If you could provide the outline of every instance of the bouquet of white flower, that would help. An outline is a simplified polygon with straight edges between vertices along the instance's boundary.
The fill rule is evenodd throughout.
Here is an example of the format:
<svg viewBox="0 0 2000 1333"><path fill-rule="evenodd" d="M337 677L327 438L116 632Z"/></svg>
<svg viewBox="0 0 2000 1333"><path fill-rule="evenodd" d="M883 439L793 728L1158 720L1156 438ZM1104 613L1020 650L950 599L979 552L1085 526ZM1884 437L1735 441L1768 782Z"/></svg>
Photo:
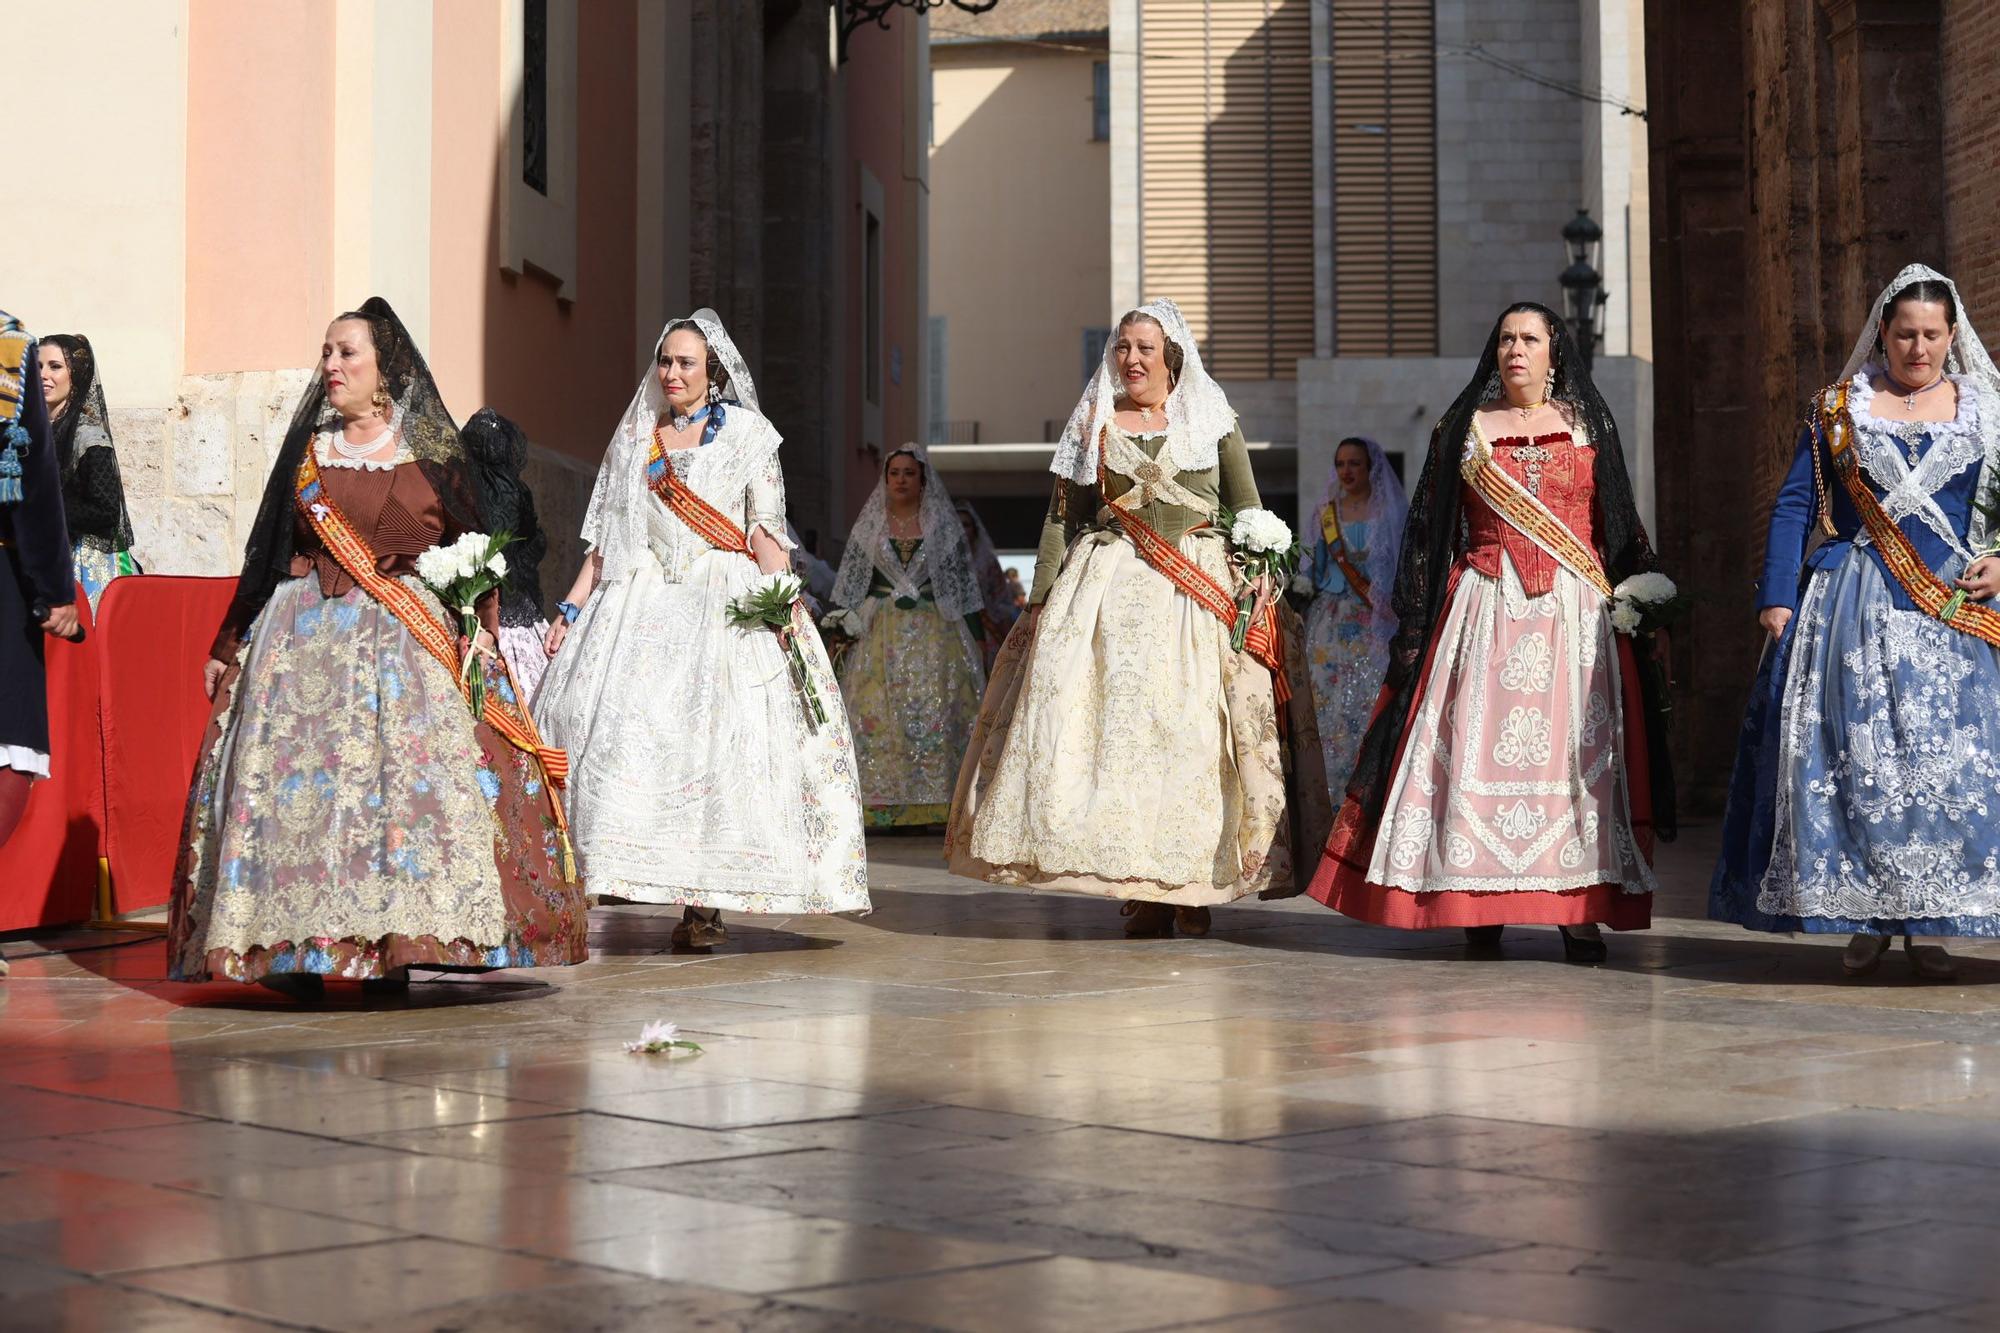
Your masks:
<svg viewBox="0 0 2000 1333"><path fill-rule="evenodd" d="M1264 508L1251 508L1236 512L1218 510L1218 524L1228 535L1231 552L1248 585L1238 599L1238 613L1231 637L1232 650L1241 652L1259 599L1276 595L1273 590L1285 588L1300 562L1302 550L1291 527L1280 516Z"/></svg>
<svg viewBox="0 0 2000 1333"><path fill-rule="evenodd" d="M514 539L511 535L468 532L449 546L435 546L417 556L416 575L445 605L460 616L460 633L469 643L475 641L480 630L475 605L479 599L502 582L509 568L502 552ZM469 702L475 719L483 716L485 697L485 672L475 669L479 654L468 647L461 668L461 677L469 680Z"/></svg>
<svg viewBox="0 0 2000 1333"><path fill-rule="evenodd" d="M779 632L795 687L804 701L809 722L814 730L828 721L827 714L808 673L803 654L795 634L786 633L793 625L794 607L803 592L803 582L796 576L784 570L762 575L750 590L732 601L727 608L731 623L741 628L764 627Z"/></svg>
<svg viewBox="0 0 2000 1333"><path fill-rule="evenodd" d="M1690 601L1665 574L1649 572L1632 576L1614 587L1610 614L1614 631L1629 636L1652 632L1671 623L1685 613Z"/></svg>

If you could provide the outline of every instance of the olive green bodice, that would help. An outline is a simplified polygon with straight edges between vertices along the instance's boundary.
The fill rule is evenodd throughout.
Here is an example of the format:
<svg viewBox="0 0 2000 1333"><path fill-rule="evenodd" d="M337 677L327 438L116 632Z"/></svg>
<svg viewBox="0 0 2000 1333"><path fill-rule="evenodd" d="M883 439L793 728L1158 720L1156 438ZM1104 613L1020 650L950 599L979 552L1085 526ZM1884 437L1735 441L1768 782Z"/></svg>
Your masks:
<svg viewBox="0 0 2000 1333"><path fill-rule="evenodd" d="M1065 553L1078 534L1107 527L1098 514L1105 502L1128 493L1137 483L1119 473L1107 471L1104 491L1064 479L1057 479L1041 533L1030 604L1039 606L1060 572ZM1218 444L1218 466L1202 471L1181 471L1175 479L1182 488L1212 507L1218 504L1235 512L1259 506L1261 502L1240 427ZM1170 543L1177 543L1189 531L1211 520L1214 515L1162 499L1131 512ZM1129 437L1150 457L1156 458L1166 439L1164 434Z"/></svg>

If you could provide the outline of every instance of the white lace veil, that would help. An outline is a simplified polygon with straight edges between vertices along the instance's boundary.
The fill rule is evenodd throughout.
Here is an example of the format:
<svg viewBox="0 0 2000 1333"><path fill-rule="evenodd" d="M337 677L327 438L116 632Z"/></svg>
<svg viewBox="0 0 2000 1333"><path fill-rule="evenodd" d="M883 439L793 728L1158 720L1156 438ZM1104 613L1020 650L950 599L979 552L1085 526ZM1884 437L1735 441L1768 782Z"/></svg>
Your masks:
<svg viewBox="0 0 2000 1333"><path fill-rule="evenodd" d="M722 393L726 422L720 434L731 439L768 434L775 440L776 432L758 413L755 386L743 358L714 311L704 307L687 317L671 320L663 328L633 396L611 438L592 491L581 534L583 541L603 559L602 579L610 583L630 576L647 555L645 505L648 493L645 473L653 432L669 406L657 373L658 355L666 337L678 325L692 321L699 329L730 381Z"/></svg>
<svg viewBox="0 0 2000 1333"><path fill-rule="evenodd" d="M911 443L892 451L884 461L885 473L889 460L907 453L921 465L925 481L920 507L923 541L916 558L906 570L896 557L887 530L886 481L880 481L860 511L848 538L832 598L837 605L855 609L864 608L874 572L878 570L898 589L898 595L913 594L928 578L940 614L955 621L982 609L983 601L954 503L930 461L923 445Z"/></svg>
<svg viewBox="0 0 2000 1333"><path fill-rule="evenodd" d="M1119 326L1139 314L1155 320L1184 356L1181 371L1166 401L1167 437L1165 451L1181 471L1205 471L1217 465L1217 444L1235 428L1236 416L1220 386L1206 372L1201 361L1198 346L1182 313L1173 301L1159 297L1122 316ZM1116 328L1112 339L1107 342L1102 363L1083 394L1057 444L1050 471L1079 484L1091 485L1097 482L1101 429L1113 419L1119 390L1115 368Z"/></svg>
<svg viewBox="0 0 2000 1333"><path fill-rule="evenodd" d="M1844 383L1866 368L1882 369L1875 351L1881 318L1892 298L1915 282L1938 283L1950 291L1957 315L1956 334L1947 361L1946 371L1970 377L1982 398L1978 414L1983 462L1970 528L1969 545L1975 554L1986 550L1994 543L1996 525L1986 512L2000 502L2000 373L1976 331L1957 288L1951 279L1924 264L1911 264L1902 269L1872 303L1840 376Z"/></svg>
<svg viewBox="0 0 2000 1333"><path fill-rule="evenodd" d="M1408 499L1403 486L1380 443L1366 436L1346 436L1340 443L1358 442L1367 448L1372 513L1368 520L1366 557L1360 568L1370 585L1371 608L1365 635L1378 653L1385 654L1398 623L1391 602L1408 510ZM1337 472L1330 468L1323 506L1332 505L1341 492Z"/></svg>

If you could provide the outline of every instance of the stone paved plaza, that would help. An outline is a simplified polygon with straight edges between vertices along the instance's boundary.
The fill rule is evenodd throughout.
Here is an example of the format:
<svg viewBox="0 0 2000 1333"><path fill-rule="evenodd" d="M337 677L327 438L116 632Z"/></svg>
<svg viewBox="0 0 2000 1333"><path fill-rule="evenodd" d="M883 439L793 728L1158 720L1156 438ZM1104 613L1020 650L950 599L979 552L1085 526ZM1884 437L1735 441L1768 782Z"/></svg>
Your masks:
<svg viewBox="0 0 2000 1333"><path fill-rule="evenodd" d="M1967 948L1957 984L1915 985L1899 951L1867 982L1842 980L1836 946L1753 936L1698 920L1715 833L1698 829L1663 855L1662 923L1648 935L1616 937L1604 969L1565 966L1553 930L1510 930L1506 961L1467 961L1453 935L1403 935L1351 923L1302 900L1218 910L1211 939L1125 942L1109 903L993 890L944 876L935 839L876 839L872 918L746 923L715 957L670 952L671 912L600 909L594 961L570 971L422 982L403 1000L337 987L314 1009L256 988L165 985L161 943L114 935L12 940L0 995L0 1327L41 1330L330 1329L1122 1330L1967 1329L2000 1327L2000 949ZM666 1059L626 1054L621 1044L656 1019L678 1022L705 1051Z"/></svg>

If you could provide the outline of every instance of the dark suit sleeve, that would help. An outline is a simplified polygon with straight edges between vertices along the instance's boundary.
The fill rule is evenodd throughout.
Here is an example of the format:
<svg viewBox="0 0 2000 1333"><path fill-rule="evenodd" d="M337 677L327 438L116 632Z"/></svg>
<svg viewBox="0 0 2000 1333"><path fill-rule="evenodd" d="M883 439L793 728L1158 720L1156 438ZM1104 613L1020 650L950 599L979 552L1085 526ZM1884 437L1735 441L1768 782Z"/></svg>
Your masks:
<svg viewBox="0 0 2000 1333"><path fill-rule="evenodd" d="M1768 530L1764 568L1757 601L1760 609L1779 607L1796 610L1799 578L1809 529L1818 509L1812 455L1818 447L1817 436L1809 424L1801 433L1793 462L1774 503Z"/></svg>
<svg viewBox="0 0 2000 1333"><path fill-rule="evenodd" d="M23 454L23 501L11 507L12 539L17 547L30 601L54 608L73 603L76 594L72 550L63 508L60 474L39 376L31 368L26 376L22 423L30 438Z"/></svg>

